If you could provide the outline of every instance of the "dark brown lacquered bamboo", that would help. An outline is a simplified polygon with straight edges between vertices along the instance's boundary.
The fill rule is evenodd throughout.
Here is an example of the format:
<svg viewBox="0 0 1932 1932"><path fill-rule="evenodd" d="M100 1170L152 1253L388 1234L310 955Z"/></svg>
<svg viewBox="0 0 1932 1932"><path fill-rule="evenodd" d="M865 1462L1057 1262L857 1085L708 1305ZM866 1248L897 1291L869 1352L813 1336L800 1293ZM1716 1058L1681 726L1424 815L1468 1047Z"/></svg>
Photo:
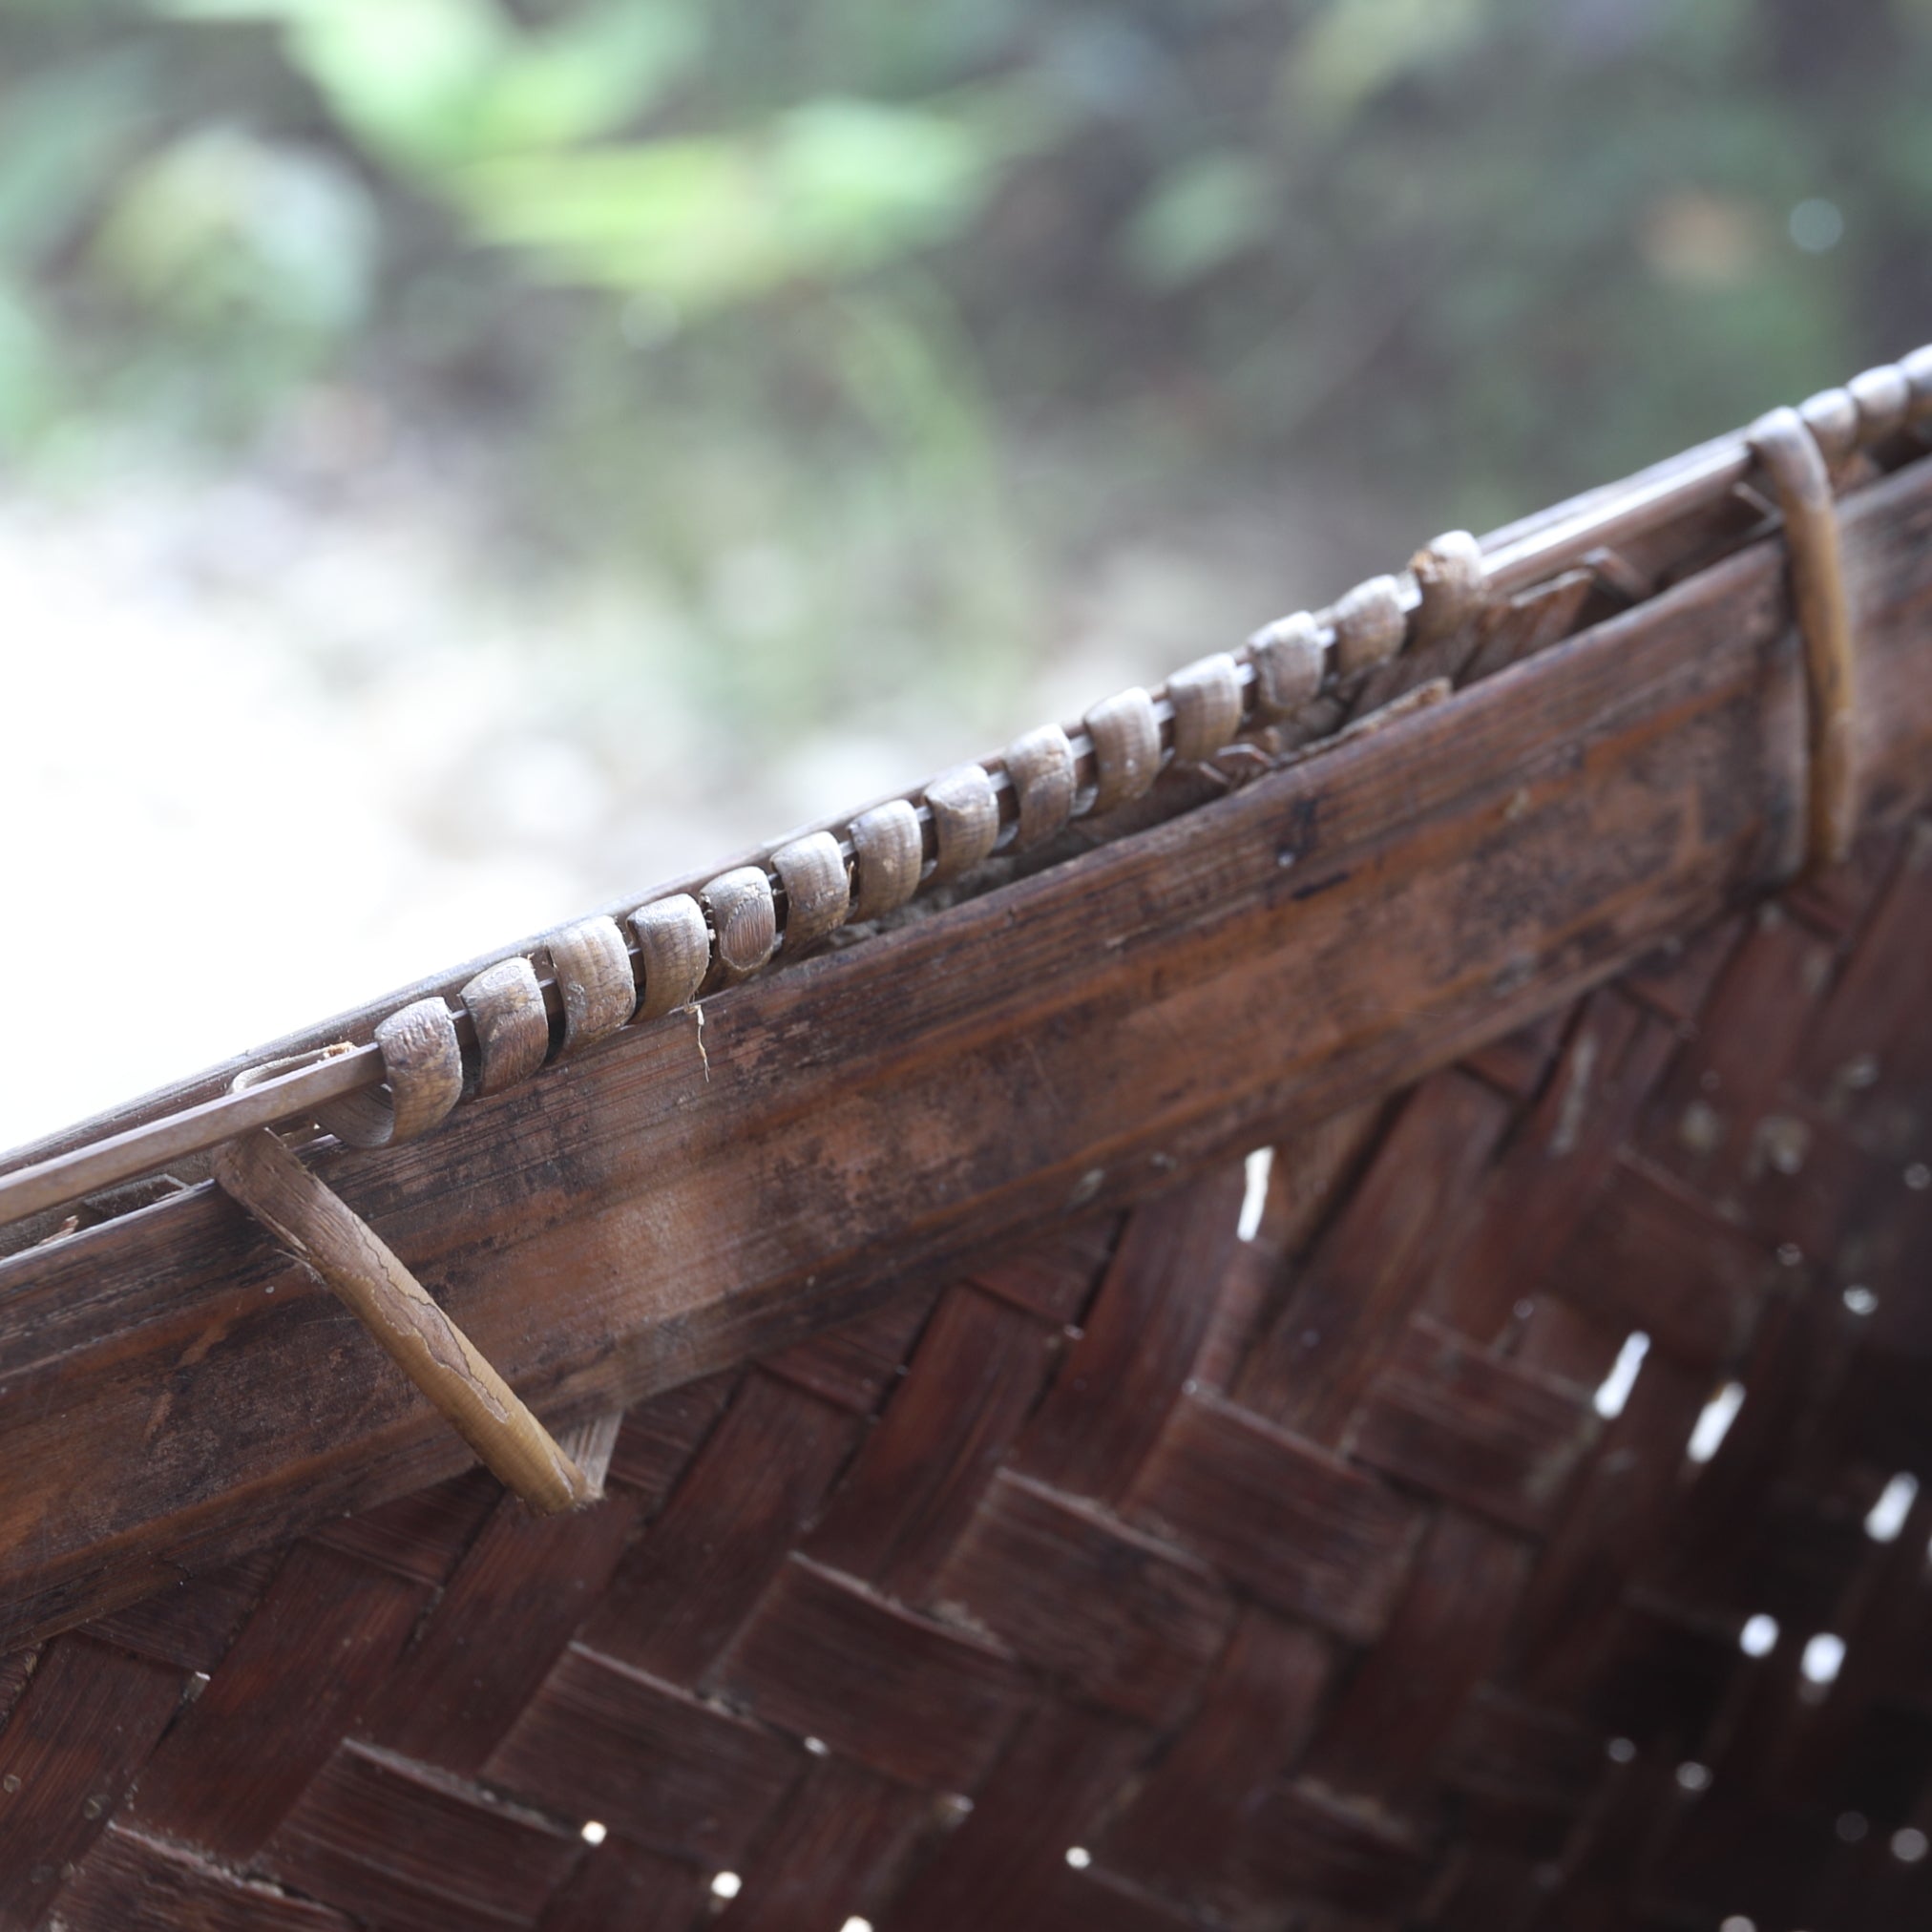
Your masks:
<svg viewBox="0 0 1932 1932"><path fill-rule="evenodd" d="M474 971L288 1044L320 1066L242 1070L273 1106L332 1067L350 1145L233 1140L200 1186L0 1260L0 1932L748 1931L869 1925L882 1932L1184 1932L1206 1925L1861 1927L1932 1923L1927 1278L1932 1266L1932 467L1901 433L1932 402L1925 354L1758 430L1787 541L1721 480L1718 449L1644 483L1679 527L1616 526L1608 499L1506 534L1501 580L1453 534L1323 616L1284 620L1251 647L1244 746L1212 750L1233 711L1224 660L1095 708L1090 745L1048 733L821 836L554 935L494 979ZM776 976L725 984L861 904L898 909L932 867L956 902ZM1034 843L1103 799L1114 834L974 895L986 836ZM516 1485L594 1502L540 1517L504 1491L371 1349L359 1313Z"/></svg>
<svg viewBox="0 0 1932 1932"><path fill-rule="evenodd" d="M1714 922L1426 1076L1297 1129L1259 1163L1217 1162L960 1271L908 1275L865 1316L659 1395L570 1444L606 1472L602 1502L538 1520L473 1472L330 1522L274 1553L167 1586L0 1669L0 1924L76 1932L372 1932L397 1924L592 1932L869 1923L890 1932L1183 1932L1205 1924L1492 1925L1918 1926L1932 1908L1932 1754L1923 1719L1927 1440L1920 1306L1932 1251L1932 1043L1921 1020L1932 924L1932 822L1866 834L1844 864Z"/></svg>
<svg viewBox="0 0 1932 1932"><path fill-rule="evenodd" d="M702 1011L623 1030L572 1069L458 1109L436 1134L396 1149L320 1152L315 1168L422 1277L502 1377L545 1417L611 1407L866 1306L909 1268L936 1267L1372 1097L1609 974L1655 939L1789 879L1803 862L1810 763L1782 547L1759 544L1553 649L1541 599L1499 609L1475 644L1515 670L1396 716L1237 785L1170 772L1149 802L1178 808L1164 822L881 936L705 999ZM0 1593L22 1635L132 1587L190 1539L207 1559L368 1495L394 1493L455 1467L454 1447L353 1354L308 1376L316 1292L203 1190L0 1260L0 1447L14 1474L0 1495ZM1890 823L1925 795L1932 714L1921 614L1932 590L1932 471L1920 465L1856 494L1842 507L1845 579L1861 618L1859 715L1869 790ZM151 1427L159 1390L199 1427Z"/></svg>

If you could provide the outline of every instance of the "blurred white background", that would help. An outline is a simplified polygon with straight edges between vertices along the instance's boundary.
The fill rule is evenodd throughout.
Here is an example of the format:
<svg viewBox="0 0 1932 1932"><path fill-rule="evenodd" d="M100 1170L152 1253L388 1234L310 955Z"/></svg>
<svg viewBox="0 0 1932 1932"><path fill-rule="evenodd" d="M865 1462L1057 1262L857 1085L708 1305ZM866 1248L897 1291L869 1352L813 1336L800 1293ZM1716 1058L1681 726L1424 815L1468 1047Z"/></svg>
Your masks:
<svg viewBox="0 0 1932 1932"><path fill-rule="evenodd" d="M17 1143L407 982L987 750L1401 561L1438 530L1484 527L1687 445L1913 346L1932 316L1932 0L1742 0L1690 8L1642 0L1231 0L1187 7L1099 0L808 0L781 10L746 0L8 0L0 9L0 1144Z"/></svg>
<svg viewBox="0 0 1932 1932"><path fill-rule="evenodd" d="M731 711L692 699L675 660L716 641L691 636L689 617L641 596L637 578L519 580L459 514L440 514L430 493L380 478L321 509L265 477L242 472L128 483L92 504L0 498L0 619L7 714L0 766L0 884L12 942L0 950L0 1008L15 1017L0 1097L0 1148L15 1145L337 1011L932 773L1208 648L1226 647L1272 612L1270 579L1294 572L1269 513L1121 547L1056 598L1067 629L978 713L911 697L852 732L819 724L766 760L736 756ZM785 596L786 555L774 549L722 558L720 598Z"/></svg>

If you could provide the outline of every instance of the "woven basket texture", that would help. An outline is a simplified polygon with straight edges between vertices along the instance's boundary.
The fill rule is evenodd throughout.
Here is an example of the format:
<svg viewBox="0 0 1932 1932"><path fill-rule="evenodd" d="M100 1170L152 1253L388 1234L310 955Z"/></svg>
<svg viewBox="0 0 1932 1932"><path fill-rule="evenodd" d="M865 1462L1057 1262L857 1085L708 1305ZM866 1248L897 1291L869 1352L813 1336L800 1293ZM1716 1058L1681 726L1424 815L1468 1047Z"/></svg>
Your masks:
<svg viewBox="0 0 1932 1932"><path fill-rule="evenodd" d="M1247 1171L1238 1162L953 1280L909 1286L866 1318L629 1413L597 1508L539 1522L478 1471L175 1588L0 1665L0 1924L8 1927L599 1932L880 1927L882 1932L1699 1928L1743 1918L1764 1932L1932 1924L1932 1382L1931 826L1870 837L1840 872L1677 943L1544 1022L1276 1149L1257 1226L1241 1234Z"/></svg>

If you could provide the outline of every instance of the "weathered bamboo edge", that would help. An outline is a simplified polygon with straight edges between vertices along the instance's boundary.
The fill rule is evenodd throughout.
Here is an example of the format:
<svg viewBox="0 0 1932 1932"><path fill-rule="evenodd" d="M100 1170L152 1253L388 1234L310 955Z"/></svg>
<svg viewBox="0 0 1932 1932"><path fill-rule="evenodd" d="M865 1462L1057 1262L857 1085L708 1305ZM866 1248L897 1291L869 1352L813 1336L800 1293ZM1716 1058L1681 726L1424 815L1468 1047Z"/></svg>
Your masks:
<svg viewBox="0 0 1932 1932"><path fill-rule="evenodd" d="M1184 689L1216 714L1225 694L1208 695L1210 685L1232 683L1235 729L1244 734L1289 716L1318 694L1354 691L1390 654L1460 623L1465 611L1547 578L1564 566L1733 511L1763 466L1757 424L1508 526L1480 544L1457 532L1420 550L1402 576L1373 578L1312 620L1306 613L1261 630L1238 652L1202 661L1152 694L1125 691L1067 730L1035 733L979 766L960 766L990 798L969 801L989 815L989 843L1007 850L1025 830L1033 806L1015 807L1022 777L1013 759L1039 739L1054 739L1073 783L1058 813L1102 811L1117 773L1143 759L1131 742L1150 730L1157 743L1150 769L1131 778L1125 795L1141 793L1165 757L1182 755ZM146 1097L0 1158L0 1255L49 1232L52 1206L128 1182L184 1154L190 1177L200 1178L207 1150L234 1132L278 1122L381 1079L381 1056L368 1043L327 1065L301 1064L329 1042L368 1041L380 1018L418 999L439 1016L453 996L457 1031L472 1056L477 1044L469 998L513 964L569 1051L571 993L542 975L559 941L594 952L622 943L614 925L629 897L566 932L533 939ZM1932 345L1782 412L1818 468L1847 481L1872 470L1871 454L1932 416ZM841 890L830 925L872 915L844 892L862 822L897 811L917 820L929 886L976 862L948 863L940 805L945 777L917 792L824 821L708 876L708 892L745 881L759 887L766 935L756 965L770 957L773 891L784 965L797 950L785 916L787 886L799 884L784 861L837 841ZM660 887L645 899L710 923L711 973L704 990L730 981L722 910L709 907L705 877ZM259 1078L263 1059L285 1055L295 1069L244 1094L223 1091L232 1073ZM619 976L644 988L641 927ZM653 998L647 990L638 1017L661 1016L685 995ZM861 869L856 901L879 898ZM1272 689L1284 675L1297 687L1292 697ZM907 892L923 890L916 865ZM1313 683L1301 688L1312 651Z"/></svg>
<svg viewBox="0 0 1932 1932"><path fill-rule="evenodd" d="M1212 805L875 940L707 999L705 1026L635 1029L550 1078L469 1109L421 1147L325 1156L319 1170L379 1227L513 1384L554 1420L581 1415L740 1360L858 1311L910 1273L955 1266L1073 1213L1147 1195L1195 1167L1413 1078L1601 980L1654 940L1774 888L1799 860L1806 806L1801 689L1778 544L1761 544L1526 663ZM463 1452L333 1305L207 1188L0 1262L0 1444L10 1477L0 1503L0 1646L65 1626L201 1566L452 1472ZM1932 463L1921 462L1862 492L1844 508L1846 562L1861 642L1860 745L1867 821L1897 819L1932 796Z"/></svg>

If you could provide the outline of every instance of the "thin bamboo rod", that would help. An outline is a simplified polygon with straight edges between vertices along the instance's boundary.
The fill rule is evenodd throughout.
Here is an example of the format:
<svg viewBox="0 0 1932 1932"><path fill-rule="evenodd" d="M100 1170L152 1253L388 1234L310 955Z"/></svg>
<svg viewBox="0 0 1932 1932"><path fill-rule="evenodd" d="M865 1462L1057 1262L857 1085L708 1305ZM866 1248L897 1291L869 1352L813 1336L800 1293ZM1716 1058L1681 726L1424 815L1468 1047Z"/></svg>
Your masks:
<svg viewBox="0 0 1932 1932"><path fill-rule="evenodd" d="M351 1048L237 1092L232 1092L0 1178L0 1226L157 1170L250 1130L302 1118L319 1106L368 1086L382 1078L381 1052L373 1044Z"/></svg>
<svg viewBox="0 0 1932 1932"><path fill-rule="evenodd" d="M499 1480L538 1515L552 1515L584 1507L598 1500L601 1488L582 1471L378 1234L264 1128L233 1139L215 1161L215 1178L223 1190L262 1223L281 1243L314 1270L363 1322L368 1332Z"/></svg>
<svg viewBox="0 0 1932 1932"><path fill-rule="evenodd" d="M1491 591L1510 595L1574 564L1594 549L1612 546L1672 517L1712 508L1757 468L1753 451L1741 435L1702 452L1695 460L1634 478L1606 506L1590 509L1484 553L1485 580Z"/></svg>

